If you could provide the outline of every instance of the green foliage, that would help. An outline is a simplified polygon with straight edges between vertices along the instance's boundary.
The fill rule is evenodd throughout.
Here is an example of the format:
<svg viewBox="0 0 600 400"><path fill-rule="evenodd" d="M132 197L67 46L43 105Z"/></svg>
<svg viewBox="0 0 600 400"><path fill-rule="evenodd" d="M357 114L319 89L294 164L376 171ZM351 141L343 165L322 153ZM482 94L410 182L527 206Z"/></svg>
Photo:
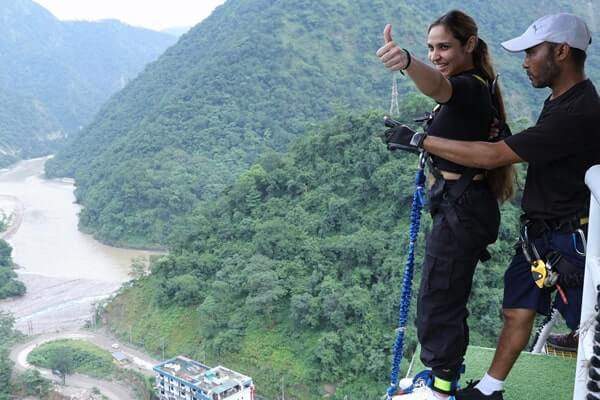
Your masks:
<svg viewBox="0 0 600 400"><path fill-rule="evenodd" d="M56 370L60 372L64 381L65 376L77 372L95 377L105 378L111 375L114 369L111 354L87 342L74 340L60 340L46 343L35 348L28 356L28 362L37 366Z"/></svg>
<svg viewBox="0 0 600 400"><path fill-rule="evenodd" d="M13 362L10 360L9 355L10 349L18 337L17 332L13 329L15 321L13 316L4 311L0 310L0 400L6 400L11 399L11 387L10 380L13 366Z"/></svg>
<svg viewBox="0 0 600 400"><path fill-rule="evenodd" d="M424 34L428 21L456 6L474 15L481 25L481 36L496 50L501 40L520 34L541 11L536 1L513 2L494 3L431 1L426 9L420 1L384 2L229 0L108 103L77 140L48 165L49 175L74 175L78 182L77 198L85 206L81 214L81 226L108 242L141 245L170 243L172 251L152 264L152 273L124 291L108 309L107 319L118 334L159 354L163 338L167 338L167 354L182 353L237 369L254 377L264 395L275 396L284 375L294 394L289 398L322 399L325 384L337 385L336 397L379 398L388 376L404 259L408 244L407 229L416 159L404 153L389 153L380 142L382 112L353 115L352 111L378 106L388 98L390 78L373 55L381 43L381 27L392 18L398 37L421 58L425 55ZM491 248L495 258L477 269L470 303L472 344L493 345L500 323L501 277L511 253L519 211L514 202L503 205L503 224L498 242ZM511 121L519 128L533 120L546 91L532 91L517 56L496 52ZM431 103L402 80L400 120L407 122L429 108ZM580 1L553 0L545 3L543 12L585 9ZM407 330L407 357L414 352L416 340L413 326ZM590 53L590 76L596 75L595 54ZM340 113L326 123L314 124L331 116L335 109ZM429 218L424 218L422 232L427 232ZM423 251L419 248L416 262L419 266Z"/></svg>
<svg viewBox="0 0 600 400"><path fill-rule="evenodd" d="M371 112L363 115L341 114L323 125L315 127L293 143L286 155L270 154L260 159L218 198L195 209L179 239L170 252L152 263L152 274L141 281L144 293L131 288L108 309L108 321L126 337L128 329L154 343L164 334L171 340L173 330L193 313L197 317L185 331L187 341L171 348L205 359L231 362L228 366L253 376L266 396L274 393L279 382L265 376L293 368L298 370L284 379L292 386L313 388L297 398L318 398L320 384L334 383L342 394L352 390L368 398L376 398L372 386L382 387L388 373L408 238L408 224L417 160L415 156L401 152L389 153L381 141L381 113ZM493 260L478 268L471 303L473 344L492 344L500 325L501 277L511 253L519 211L511 202L502 207L505 223L498 242L493 246ZM406 356L414 351L416 341L412 325L407 332ZM424 216L422 233L428 230L429 218ZM417 255L417 272L422 258L421 245ZM415 293L420 278L416 272ZM290 364L280 368L289 356ZM187 346L198 342L197 348Z"/></svg>
<svg viewBox="0 0 600 400"><path fill-rule="evenodd" d="M47 395L50 389L50 381L41 376L40 372L35 369L28 369L20 375L18 380L19 382L18 384L26 395L36 396L43 397Z"/></svg>
<svg viewBox="0 0 600 400"><path fill-rule="evenodd" d="M145 276L147 271L147 260L144 256L139 256L132 259L130 267L130 270L128 274L133 280L139 279Z"/></svg>
<svg viewBox="0 0 600 400"><path fill-rule="evenodd" d="M0 399L10 399L10 381L12 370L13 364L9 357L9 348L3 344L0 348Z"/></svg>
<svg viewBox="0 0 600 400"><path fill-rule="evenodd" d="M300 1L230 0L187 34L121 92L114 96L75 140L46 165L49 176L74 176L77 182L77 200L84 205L80 221L82 227L108 243L137 246L166 245L175 240L185 229L190 212L203 201L211 199L231 184L266 152L284 150L295 136L302 135L310 124L330 118L338 110L354 111L387 106L391 83L390 75L374 56L381 45L383 24L394 23L394 37L422 60L426 57L426 27L436 17L456 6L470 13L479 21L481 35L489 44L497 61L510 119L516 121L515 127L522 127L534 120L547 91L533 90L521 66L521 56L501 51L499 43L522 32L541 11L537 1L489 2L483 5L476 1L438 0L428 2L426 8L420 0L396 2L373 1L307 0ZM400 98L406 123L431 107L421 96L414 96L414 86L407 80L400 80ZM261 185L260 169L236 184L241 196L234 198L248 209L255 207L264 193L247 185ZM585 1L550 0L544 3L543 12L564 11L581 12L589 8ZM592 45L588 68L591 78L598 77L597 58ZM298 176L299 181L288 183L300 191L311 176ZM359 188L361 177L351 183ZM332 229L327 222L322 229Z"/></svg>
<svg viewBox="0 0 600 400"><path fill-rule="evenodd" d="M64 143L66 138L76 136L83 125L89 123L104 101L142 70L144 65L158 56L167 47L174 43L175 39L167 35L125 25L115 21L89 22L61 22L35 2L28 0L15 0L0 2L0 17L3 23L0 29L0 47L4 60L0 68L0 155L0 168L20 159L46 155L57 150Z"/></svg>
<svg viewBox="0 0 600 400"><path fill-rule="evenodd" d="M0 299L17 296L21 296L26 292L26 288L24 284L16 279L17 275L13 269L13 262L11 256L12 248L5 240L0 240Z"/></svg>

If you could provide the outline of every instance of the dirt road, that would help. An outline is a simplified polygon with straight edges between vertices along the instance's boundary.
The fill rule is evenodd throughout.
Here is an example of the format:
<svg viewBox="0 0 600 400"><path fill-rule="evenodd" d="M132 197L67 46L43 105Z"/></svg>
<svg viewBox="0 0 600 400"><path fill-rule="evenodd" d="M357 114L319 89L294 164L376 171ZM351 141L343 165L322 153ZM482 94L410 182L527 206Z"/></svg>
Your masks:
<svg viewBox="0 0 600 400"><path fill-rule="evenodd" d="M17 370L21 371L32 367L27 361L27 356L33 349L41 344L51 341L62 339L74 339L88 341L108 351L115 351L112 347L115 342L112 338L100 334L83 331L67 332L41 335L32 338L26 342L20 344L12 349L10 357L15 363ZM93 378L79 374L68 375L65 383L70 387L74 387L89 390L97 388L107 397L112 400L135 400L130 389L118 383ZM119 351L125 353L131 361L130 368L137 370L149 376L153 376L152 367L158 363L158 361L132 348L119 344ZM55 382L61 382L61 378L52 374L49 370L41 368L37 368L44 377Z"/></svg>

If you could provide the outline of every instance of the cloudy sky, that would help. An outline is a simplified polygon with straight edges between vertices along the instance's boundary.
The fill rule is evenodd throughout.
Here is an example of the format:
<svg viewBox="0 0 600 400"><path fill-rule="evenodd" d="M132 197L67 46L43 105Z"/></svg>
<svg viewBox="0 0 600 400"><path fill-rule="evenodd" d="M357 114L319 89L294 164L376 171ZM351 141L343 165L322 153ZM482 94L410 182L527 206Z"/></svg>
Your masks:
<svg viewBox="0 0 600 400"><path fill-rule="evenodd" d="M175 27L194 26L209 15L217 5L223 4L225 0L33 0L62 20L84 20L117 19L130 25L137 26L158 30Z"/></svg>

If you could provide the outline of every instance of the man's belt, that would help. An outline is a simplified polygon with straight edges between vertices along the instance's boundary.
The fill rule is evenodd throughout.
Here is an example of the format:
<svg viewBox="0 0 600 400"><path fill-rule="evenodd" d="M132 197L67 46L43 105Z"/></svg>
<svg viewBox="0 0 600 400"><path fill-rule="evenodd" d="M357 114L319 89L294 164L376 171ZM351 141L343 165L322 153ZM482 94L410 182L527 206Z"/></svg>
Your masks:
<svg viewBox="0 0 600 400"><path fill-rule="evenodd" d="M521 215L521 225L528 225L529 233L532 237L536 237L546 232L553 231L568 233L573 232L588 224L589 220L589 216L581 216L579 217L575 216L550 219L530 219L525 215Z"/></svg>

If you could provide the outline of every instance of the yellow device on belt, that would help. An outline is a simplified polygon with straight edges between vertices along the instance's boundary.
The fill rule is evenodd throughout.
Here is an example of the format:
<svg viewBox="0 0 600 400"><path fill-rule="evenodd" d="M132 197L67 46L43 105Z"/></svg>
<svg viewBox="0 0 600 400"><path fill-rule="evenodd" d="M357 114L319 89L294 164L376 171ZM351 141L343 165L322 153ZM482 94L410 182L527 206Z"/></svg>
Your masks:
<svg viewBox="0 0 600 400"><path fill-rule="evenodd" d="M532 262L531 266L531 270L533 277L534 281L539 288L543 288L545 279L547 275L547 271L545 263L540 259L539 259Z"/></svg>

